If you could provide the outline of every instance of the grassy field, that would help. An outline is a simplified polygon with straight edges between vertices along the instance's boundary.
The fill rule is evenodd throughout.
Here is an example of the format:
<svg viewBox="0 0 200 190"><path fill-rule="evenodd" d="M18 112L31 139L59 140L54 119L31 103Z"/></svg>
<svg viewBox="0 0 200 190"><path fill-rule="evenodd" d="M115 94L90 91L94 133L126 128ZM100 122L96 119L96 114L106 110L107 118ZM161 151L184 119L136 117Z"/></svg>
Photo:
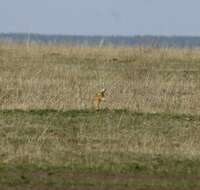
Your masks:
<svg viewBox="0 0 200 190"><path fill-rule="evenodd" d="M106 47L102 48L90 47L77 47L57 45L46 45L32 44L28 46L24 44L10 44L0 43L0 50L0 184L0 188L6 190L21 189L110 189L200 189L200 103L199 99L200 89L200 49L164 49L136 47L132 48L120 48ZM100 88L107 88L106 100L101 106L101 110L96 111L93 106L93 97Z"/></svg>

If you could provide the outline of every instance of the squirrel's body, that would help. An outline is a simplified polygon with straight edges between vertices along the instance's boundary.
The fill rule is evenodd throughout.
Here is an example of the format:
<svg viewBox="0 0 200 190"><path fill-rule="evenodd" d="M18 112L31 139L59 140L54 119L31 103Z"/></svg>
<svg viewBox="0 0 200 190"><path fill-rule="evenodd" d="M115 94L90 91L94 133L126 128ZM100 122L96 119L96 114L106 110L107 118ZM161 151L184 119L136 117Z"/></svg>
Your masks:
<svg viewBox="0 0 200 190"><path fill-rule="evenodd" d="M100 107L100 103L103 101L105 101L105 93L106 89L102 89L101 91L97 93L94 99L94 101L96 109L99 109Z"/></svg>

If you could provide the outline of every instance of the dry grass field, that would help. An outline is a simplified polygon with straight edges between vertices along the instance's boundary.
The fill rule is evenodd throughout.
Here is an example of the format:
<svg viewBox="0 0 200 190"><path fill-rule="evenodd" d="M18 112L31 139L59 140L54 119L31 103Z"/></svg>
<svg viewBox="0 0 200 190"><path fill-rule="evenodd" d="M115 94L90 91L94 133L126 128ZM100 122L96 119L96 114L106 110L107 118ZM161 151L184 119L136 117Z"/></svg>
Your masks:
<svg viewBox="0 0 200 190"><path fill-rule="evenodd" d="M32 45L28 48L24 45L0 44L0 85L1 89L0 96L0 103L1 109L21 109L25 110L34 109L55 109L59 110L82 109L91 109L92 98L98 90L104 87L108 89L107 101L105 107L112 109L128 109L132 111L149 112L162 112L196 114L200 112L200 105L199 96L200 90L199 81L200 77L199 73L200 67L200 51L197 49L158 49L137 47L135 48L116 48L108 47L102 48L76 47Z"/></svg>
<svg viewBox="0 0 200 190"><path fill-rule="evenodd" d="M200 49L187 49L140 47L124 48L105 47L101 48L95 47L83 47L58 45L24 44L0 43L0 50L0 183L2 189L121 189L200 189L200 103L199 99L200 91ZM93 104L93 99L96 92L106 87L106 101L102 103L100 111L95 111Z"/></svg>

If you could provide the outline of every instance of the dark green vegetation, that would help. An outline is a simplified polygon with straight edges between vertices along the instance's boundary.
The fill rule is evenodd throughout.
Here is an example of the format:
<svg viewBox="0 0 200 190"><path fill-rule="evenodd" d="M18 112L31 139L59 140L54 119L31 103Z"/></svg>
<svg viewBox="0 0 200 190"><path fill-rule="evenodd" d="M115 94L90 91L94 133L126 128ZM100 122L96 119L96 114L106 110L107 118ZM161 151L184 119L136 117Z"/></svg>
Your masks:
<svg viewBox="0 0 200 190"><path fill-rule="evenodd" d="M1 138L0 166L0 177L1 189L200 189L200 162L198 149L195 147L199 145L200 120L199 116L158 113L153 114L132 112L125 110L103 110L99 111L85 110L60 111L52 110L32 110L28 111L16 110L6 110L0 112L0 134Z"/></svg>

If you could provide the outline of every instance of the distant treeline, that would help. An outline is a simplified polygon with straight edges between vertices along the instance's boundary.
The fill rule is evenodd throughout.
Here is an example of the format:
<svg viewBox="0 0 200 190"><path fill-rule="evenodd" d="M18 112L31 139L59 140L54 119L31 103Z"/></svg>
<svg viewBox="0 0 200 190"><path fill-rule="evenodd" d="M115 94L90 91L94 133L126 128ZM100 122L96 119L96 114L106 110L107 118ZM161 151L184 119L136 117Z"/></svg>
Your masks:
<svg viewBox="0 0 200 190"><path fill-rule="evenodd" d="M200 47L200 37L186 36L153 36L149 35L143 36L94 36L72 35L48 35L36 34L16 33L0 33L0 41L12 42L43 43L49 43L77 45L101 46L105 46L109 45L114 46L133 46L140 45L144 46L161 47Z"/></svg>

